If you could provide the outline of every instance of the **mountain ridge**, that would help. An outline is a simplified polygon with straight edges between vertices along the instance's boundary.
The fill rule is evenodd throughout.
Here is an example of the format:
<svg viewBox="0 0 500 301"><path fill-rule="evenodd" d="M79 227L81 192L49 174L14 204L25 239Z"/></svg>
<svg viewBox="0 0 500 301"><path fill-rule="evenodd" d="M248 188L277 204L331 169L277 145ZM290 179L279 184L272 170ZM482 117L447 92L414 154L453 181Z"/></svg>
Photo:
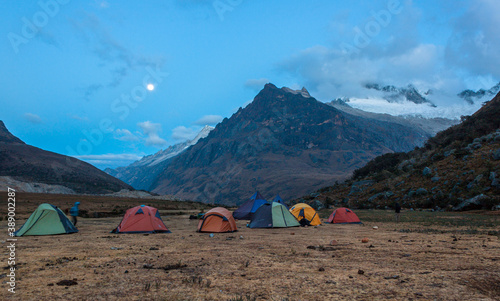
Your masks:
<svg viewBox="0 0 500 301"><path fill-rule="evenodd" d="M327 104L332 106L351 115L362 116L374 119L393 122L408 126L411 126L423 130L431 136L435 135L439 132L457 124L459 121L443 118L426 118L415 116L396 116L388 114L376 113L365 111L351 107L344 99L339 98L327 103Z"/></svg>
<svg viewBox="0 0 500 301"><path fill-rule="evenodd" d="M204 139L172 160L150 188L153 192L173 194L180 198L206 202L217 202L227 204L237 204L257 190L267 194L282 193L286 199L312 187L318 187L325 183L343 179L353 170L360 167L371 158L383 153L413 149L417 145L421 145L429 136L425 132L389 122L374 120L348 114L302 93L292 93L288 87L280 89L272 84L267 84L245 109L241 108L228 119L224 119L210 134L209 139Z"/></svg>
<svg viewBox="0 0 500 301"><path fill-rule="evenodd" d="M6 127L3 121L0 120L0 142L9 143L14 143L25 144L22 140L14 136Z"/></svg>
<svg viewBox="0 0 500 301"><path fill-rule="evenodd" d="M487 102L475 114L463 118L461 123L442 131L428 140L424 146L407 153L385 154L374 159L355 171L353 177L344 183L324 187L292 202L304 202L323 206L348 206L354 208L392 208L397 201L405 208L428 208L434 210L463 210L500 208L500 118L500 92L493 99Z"/></svg>
<svg viewBox="0 0 500 301"><path fill-rule="evenodd" d="M172 158L178 155L190 147L196 144L200 140L206 138L214 128L207 125L196 135L196 137L190 140L170 146L166 150L161 150L154 154L145 157L127 166L113 169L105 169L105 172L127 183L136 189L143 190L149 190L150 186L156 176L162 171Z"/></svg>
<svg viewBox="0 0 500 301"><path fill-rule="evenodd" d="M0 120L0 177L11 183L27 183L26 187L30 187L30 183L40 183L55 186L57 185L66 187L71 190L59 189L59 191L97 194L115 192L124 189L134 190L131 186L107 174L93 166L87 163L74 158L48 151L26 144L9 132L4 123Z"/></svg>
<svg viewBox="0 0 500 301"><path fill-rule="evenodd" d="M392 85L382 86L378 84L374 83L369 83L364 85L364 88L379 91L385 94L384 97L387 101L392 102L399 102L405 100L412 102L416 104L428 104L434 107L437 107L431 101L426 98L411 84L404 88L399 88ZM425 94L430 94L431 92L429 91Z"/></svg>
<svg viewBox="0 0 500 301"><path fill-rule="evenodd" d="M481 89L475 91L468 89L463 91L456 95L458 96L466 101L470 104L472 104L484 97L492 97L497 94L500 90L500 82L487 90L483 89Z"/></svg>

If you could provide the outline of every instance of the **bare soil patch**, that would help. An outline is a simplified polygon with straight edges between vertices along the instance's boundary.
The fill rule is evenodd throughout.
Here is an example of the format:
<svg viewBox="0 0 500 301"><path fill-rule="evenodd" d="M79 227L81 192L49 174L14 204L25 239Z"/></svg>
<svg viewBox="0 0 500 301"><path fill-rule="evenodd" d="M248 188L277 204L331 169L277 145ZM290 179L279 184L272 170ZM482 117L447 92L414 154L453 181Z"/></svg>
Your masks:
<svg viewBox="0 0 500 301"><path fill-rule="evenodd" d="M218 234L211 238L208 233L195 233L198 220L189 220L189 215L164 215L163 219L172 234L113 234L109 233L120 221L121 217L99 218L79 218L79 233L69 235L20 237L17 243L17 294L12 296L3 282L0 294L2 300L269 300L496 300L500 297L499 283L500 257L500 224L497 216L470 214L418 212L404 212L401 224L392 222L393 212L370 210L357 210L358 215L365 225L325 225L314 227L275 229L248 229L245 221L237 221L239 232ZM1 266L0 275L6 273L7 263L5 258ZM5 220L0 222L2 234L7 232ZM329 210L321 213L322 217L328 216ZM367 243L360 242L364 238L369 238Z"/></svg>

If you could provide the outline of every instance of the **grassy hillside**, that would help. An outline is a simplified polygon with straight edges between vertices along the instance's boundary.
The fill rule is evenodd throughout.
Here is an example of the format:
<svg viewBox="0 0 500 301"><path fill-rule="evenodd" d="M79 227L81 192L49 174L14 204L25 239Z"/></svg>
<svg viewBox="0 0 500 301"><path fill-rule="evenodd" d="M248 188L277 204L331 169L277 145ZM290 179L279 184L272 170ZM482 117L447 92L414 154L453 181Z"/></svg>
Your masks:
<svg viewBox="0 0 500 301"><path fill-rule="evenodd" d="M304 201L320 207L324 205L347 206L358 208L390 208L397 202L408 208L426 208L456 210L479 209L491 209L500 204L500 117L500 93L495 98L488 102L472 116L463 117L461 123L437 134L422 147L407 153L395 153L379 156L363 167L354 171L352 178L346 182L325 188L294 201L299 202Z"/></svg>

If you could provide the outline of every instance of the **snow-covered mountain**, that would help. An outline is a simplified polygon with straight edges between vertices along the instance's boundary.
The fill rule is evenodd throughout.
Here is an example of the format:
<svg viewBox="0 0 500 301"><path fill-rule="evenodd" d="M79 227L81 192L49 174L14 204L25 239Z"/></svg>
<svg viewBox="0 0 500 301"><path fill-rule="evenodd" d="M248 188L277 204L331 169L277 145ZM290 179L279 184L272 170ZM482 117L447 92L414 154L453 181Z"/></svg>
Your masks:
<svg viewBox="0 0 500 301"><path fill-rule="evenodd" d="M190 147L196 144L200 140L207 137L214 127L206 125L194 139L170 146L166 150L161 150L152 155L146 156L126 167L119 167L115 169L106 168L105 172L129 184L137 189L148 190L152 182L156 179L156 175L163 170L170 160L183 152Z"/></svg>
<svg viewBox="0 0 500 301"><path fill-rule="evenodd" d="M488 90L480 89L476 91L473 91L469 89L465 90L458 94L458 96L466 101L471 104L473 104L479 102L483 103L482 102L490 100L493 97L499 92L500 92L500 82Z"/></svg>
<svg viewBox="0 0 500 301"><path fill-rule="evenodd" d="M414 86L410 84L404 88L398 88L392 85L381 86L375 83L366 84L364 88L374 90L381 92L383 98L392 103L397 102L399 103L407 101L417 104L428 104L431 106L436 107L433 103L421 94L427 95L432 94L430 90L424 93L418 91Z"/></svg>
<svg viewBox="0 0 500 301"><path fill-rule="evenodd" d="M439 132L459 123L459 120L442 118L425 118L421 116L413 116L409 115L401 116L395 116L388 114L382 114L365 111L351 107L345 100L340 99L336 99L327 104L332 106L339 110L352 115L383 121L399 124L424 131L430 136L434 136Z"/></svg>
<svg viewBox="0 0 500 301"><path fill-rule="evenodd" d="M500 83L487 90L481 89L477 91L465 90L457 94L451 93L445 93L441 91L422 89L420 90L411 84L405 87L398 87L391 85L381 85L373 83L363 85L356 97L344 97L335 99L332 103L347 104L353 108L375 113L388 114L395 116L407 117L409 116L427 119L438 118L442 118L454 120L460 120L461 116L471 115L481 108L482 103L490 99L500 91Z"/></svg>
<svg viewBox="0 0 500 301"><path fill-rule="evenodd" d="M147 166L151 167L163 162L168 159L178 155L189 147L196 144L200 139L207 137L210 132L215 128L207 125L200 131L194 139L170 146L167 149L158 151L158 152L152 155L146 156L139 160L131 164L130 167Z"/></svg>

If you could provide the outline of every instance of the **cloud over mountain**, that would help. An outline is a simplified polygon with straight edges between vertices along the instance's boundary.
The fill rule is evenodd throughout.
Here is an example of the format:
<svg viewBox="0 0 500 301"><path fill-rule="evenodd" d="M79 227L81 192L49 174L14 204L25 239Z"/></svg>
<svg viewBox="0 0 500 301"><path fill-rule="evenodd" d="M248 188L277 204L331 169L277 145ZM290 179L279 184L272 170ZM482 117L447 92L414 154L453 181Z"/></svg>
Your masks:
<svg viewBox="0 0 500 301"><path fill-rule="evenodd" d="M157 123L153 123L149 121L145 121L145 122L138 123L138 125L142 130L145 136L145 144L148 146L154 146L161 147L166 145L166 140L165 140L159 136L159 133L161 133L161 124Z"/></svg>
<svg viewBox="0 0 500 301"><path fill-rule="evenodd" d="M42 122L42 121L41 117L35 114L31 113L25 113L23 116L26 120L32 123L37 124Z"/></svg>
<svg viewBox="0 0 500 301"><path fill-rule="evenodd" d="M219 115L206 115L194 122L194 124L202 126L207 125L214 125L218 123L223 120L223 117Z"/></svg>
<svg viewBox="0 0 500 301"><path fill-rule="evenodd" d="M500 3L496 1L482 0L476 5L471 5L463 12L454 12L457 16L451 29L434 33L448 36L444 45L428 35L424 36L423 32L428 31L423 24L430 23L435 25L440 22L439 17L429 12L424 13L411 1L403 2L401 13L391 15L386 25L375 16L385 9L383 5L364 20L352 28L342 22L347 22L346 18L340 18L331 25L337 32L334 42L317 45L299 51L280 62L277 66L279 70L301 82L322 100L343 96L365 98L369 95L360 87L369 82L377 82L383 79L384 83L402 86L413 84L418 88L428 90L438 90L449 96L468 88L477 89L491 87L493 81L475 80L479 77L500 77L500 71L493 62L500 61L500 37L497 33L500 23L496 15L500 8ZM436 11L452 11L454 3L440 3ZM457 100L446 97L438 100L447 105ZM380 28L374 35L370 35L370 30L374 32L374 23ZM355 51L346 51L347 45ZM471 83L477 86L470 87Z"/></svg>
<svg viewBox="0 0 500 301"><path fill-rule="evenodd" d="M264 85L270 82L270 80L266 78L261 78L259 79L250 79L245 82L245 87L252 89L256 91L260 91Z"/></svg>
<svg viewBox="0 0 500 301"><path fill-rule="evenodd" d="M471 5L467 11L454 22L453 31L447 44L444 58L449 64L465 70L473 74L478 74L486 76L491 75L496 77L500 77L500 70L497 65L492 63L500 61L500 36L497 29L500 28L500 20L497 15L500 10L500 2L493 0L477 0L474 5Z"/></svg>
<svg viewBox="0 0 500 301"><path fill-rule="evenodd" d="M188 140L192 139L196 136L199 131L191 127L179 126L178 126L172 130L172 138L177 141L179 142Z"/></svg>

